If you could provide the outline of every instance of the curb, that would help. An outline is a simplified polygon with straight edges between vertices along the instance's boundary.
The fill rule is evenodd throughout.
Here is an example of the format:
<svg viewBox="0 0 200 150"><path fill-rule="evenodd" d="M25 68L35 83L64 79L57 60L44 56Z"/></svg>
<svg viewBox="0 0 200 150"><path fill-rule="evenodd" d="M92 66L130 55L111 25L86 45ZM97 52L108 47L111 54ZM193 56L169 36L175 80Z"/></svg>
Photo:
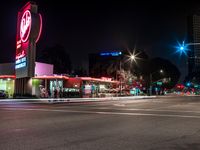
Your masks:
<svg viewBox="0 0 200 150"><path fill-rule="evenodd" d="M55 99L51 98L39 99L0 99L0 103L3 102L40 102L44 103L44 102L48 103L52 103L57 102L55 103L64 102L69 102L67 103L74 102L96 102L107 101L124 100L133 100L146 99L150 99L158 97L156 96L128 96L126 97L113 97L97 98L61 98Z"/></svg>

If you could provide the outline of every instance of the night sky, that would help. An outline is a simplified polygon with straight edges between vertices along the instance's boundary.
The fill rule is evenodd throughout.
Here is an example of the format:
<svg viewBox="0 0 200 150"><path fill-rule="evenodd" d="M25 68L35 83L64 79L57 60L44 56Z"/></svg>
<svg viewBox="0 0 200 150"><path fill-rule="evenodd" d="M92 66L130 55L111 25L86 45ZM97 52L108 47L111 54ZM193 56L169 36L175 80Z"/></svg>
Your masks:
<svg viewBox="0 0 200 150"><path fill-rule="evenodd" d="M152 2L147 2L143 0L127 2L107 1L99 1L95 2L85 1L80 2L76 1L65 2L65 5L63 1L35 0L39 7L39 11L43 17L43 29L40 41L38 42L37 49L42 49L58 44L62 45L70 55L74 67L87 65L87 61L88 53L104 51L111 51L129 48L130 49L136 48L143 50L151 57L157 57L157 56L168 59L178 67L183 75L183 77L186 73L186 57L174 53L177 40L181 41L187 37L186 16L193 10L200 8L200 2L196 3L190 1L186 2L168 1ZM0 62L14 62L15 50L15 44L17 17L17 11L28 1L11 1L7 0L2 2L0 8L0 17L1 21L0 28Z"/></svg>

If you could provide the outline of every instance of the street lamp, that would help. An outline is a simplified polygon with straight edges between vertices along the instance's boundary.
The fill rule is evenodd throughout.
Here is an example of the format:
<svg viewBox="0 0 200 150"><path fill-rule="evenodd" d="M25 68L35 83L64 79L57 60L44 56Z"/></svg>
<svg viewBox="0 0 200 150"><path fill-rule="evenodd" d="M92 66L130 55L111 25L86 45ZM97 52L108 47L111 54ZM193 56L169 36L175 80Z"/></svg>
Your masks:
<svg viewBox="0 0 200 150"><path fill-rule="evenodd" d="M161 69L151 73L150 74L150 90L149 88L150 92L149 94L152 95L152 75L158 72L159 71L159 73L163 73L164 71Z"/></svg>
<svg viewBox="0 0 200 150"><path fill-rule="evenodd" d="M135 55L131 55L130 58L132 62L134 60L135 62L136 56Z"/></svg>
<svg viewBox="0 0 200 150"><path fill-rule="evenodd" d="M195 68L197 67L196 62L198 63L200 59L199 54L197 51L199 51L199 46L197 47L195 47L196 45L200 45L200 42L197 42L185 43L183 40L182 44L178 42L178 46L176 46L177 50L175 51L181 54L179 55L185 54L186 58L187 56L188 71L188 75L189 79L194 78L192 77L196 77L196 72L195 70L199 70ZM190 52L189 46L194 46L192 49ZM194 70L194 73L193 71Z"/></svg>
<svg viewBox="0 0 200 150"><path fill-rule="evenodd" d="M120 57L119 67L120 71L120 95L122 95L122 76L121 78L122 72L122 61ZM133 60L134 61L136 62L137 56L138 55L134 53L130 53L128 56L128 59L126 60L131 61L131 64Z"/></svg>
<svg viewBox="0 0 200 150"><path fill-rule="evenodd" d="M134 61L135 63L137 58L138 60L138 57L136 57L140 54L139 53L135 54L135 52L131 53L130 51L128 56L127 54L128 59L126 60L129 61L132 63Z"/></svg>
<svg viewBox="0 0 200 150"><path fill-rule="evenodd" d="M120 59L120 65L119 63L120 71L120 80L119 78L120 82L120 95L122 95L122 74L121 61L121 57Z"/></svg>
<svg viewBox="0 0 200 150"><path fill-rule="evenodd" d="M186 55L187 53L188 50L189 52L188 46L196 45L200 45L200 43L185 43L185 41L183 41L182 44L178 42L178 46L176 46L177 50L175 51L181 54L181 55L184 54Z"/></svg>

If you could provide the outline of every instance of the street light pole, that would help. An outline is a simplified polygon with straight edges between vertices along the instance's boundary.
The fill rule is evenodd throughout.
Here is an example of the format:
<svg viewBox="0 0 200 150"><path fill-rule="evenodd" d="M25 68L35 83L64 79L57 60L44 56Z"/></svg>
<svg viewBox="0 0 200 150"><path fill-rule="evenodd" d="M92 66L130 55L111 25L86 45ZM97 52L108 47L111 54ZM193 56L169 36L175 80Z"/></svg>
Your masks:
<svg viewBox="0 0 200 150"><path fill-rule="evenodd" d="M152 73L150 73L150 86L149 93L151 97L152 94Z"/></svg>
<svg viewBox="0 0 200 150"><path fill-rule="evenodd" d="M188 43L185 45L200 45L200 43Z"/></svg>
<svg viewBox="0 0 200 150"><path fill-rule="evenodd" d="M188 49L187 47L190 46L200 45L200 43L186 43L186 45L184 40L181 45L180 43L178 47L177 46L178 50L176 51L180 52L184 52L184 53L189 50Z"/></svg>
<svg viewBox="0 0 200 150"><path fill-rule="evenodd" d="M120 95L122 95L122 59L123 59L121 55L120 57L119 64L120 76L120 80L119 78L120 84ZM129 59L127 59L132 61L130 62L135 61L136 61L137 57L136 58L137 55L133 53L134 54L130 54L129 57Z"/></svg>
<svg viewBox="0 0 200 150"><path fill-rule="evenodd" d="M152 75L158 71L154 71L156 72L150 73L150 83L149 94L151 97L152 93ZM164 73L163 72L162 68L161 70L159 70L160 73Z"/></svg>
<svg viewBox="0 0 200 150"><path fill-rule="evenodd" d="M122 95L122 78L121 74L122 76L121 63L121 58L120 61L120 65L119 63L120 71L120 95Z"/></svg>

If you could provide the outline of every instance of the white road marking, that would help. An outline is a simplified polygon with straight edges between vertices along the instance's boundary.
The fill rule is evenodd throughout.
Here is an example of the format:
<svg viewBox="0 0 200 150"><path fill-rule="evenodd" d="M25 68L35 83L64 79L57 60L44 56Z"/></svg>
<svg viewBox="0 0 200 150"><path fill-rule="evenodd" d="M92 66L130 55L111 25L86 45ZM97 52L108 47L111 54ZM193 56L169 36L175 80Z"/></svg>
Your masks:
<svg viewBox="0 0 200 150"><path fill-rule="evenodd" d="M124 104L113 104L114 106L118 106L123 107L126 105Z"/></svg>
<svg viewBox="0 0 200 150"><path fill-rule="evenodd" d="M184 110L168 110L170 109L167 110L163 109L165 110L153 109L141 109L127 108L117 109L119 108L112 108L113 109L111 110L116 110L129 111L133 110L134 111L147 111L162 112L166 112L181 113L200 113L200 111L196 111ZM107 108L106 107L102 108L96 108L99 109L111 109L111 108Z"/></svg>
<svg viewBox="0 0 200 150"><path fill-rule="evenodd" d="M50 109L36 109L20 108L21 109L17 108L4 108L4 110L12 110L10 111L16 110L33 111L37 111L54 112L61 112L74 113L78 113L95 114L112 115L120 115L137 116L144 116L161 117L167 117L184 118L193 118L200 119L200 116L188 115L177 115L161 114L145 113L134 113L118 112L111 112L105 111L107 112L101 111L87 111L71 110L66 110Z"/></svg>

